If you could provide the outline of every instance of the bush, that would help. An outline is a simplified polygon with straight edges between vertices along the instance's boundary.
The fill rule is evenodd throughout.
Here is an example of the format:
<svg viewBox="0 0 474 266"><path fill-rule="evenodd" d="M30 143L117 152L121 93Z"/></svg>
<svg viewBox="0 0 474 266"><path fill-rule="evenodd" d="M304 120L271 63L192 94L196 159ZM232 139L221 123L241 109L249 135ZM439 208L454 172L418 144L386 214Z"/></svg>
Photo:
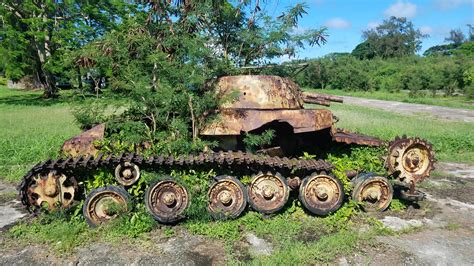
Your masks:
<svg viewBox="0 0 474 266"><path fill-rule="evenodd" d="M409 90L412 96L419 95L421 90L429 90L435 96L437 91L442 91L447 95L451 95L457 91L463 92L467 94L471 91L470 84L474 62L472 58L461 56L438 56L422 57L414 56L392 59L384 59L360 60L353 56L344 54L332 54L319 59L310 60L307 68L296 76L295 81L302 86L317 88L327 88L344 90L359 91L381 90L391 92L396 92L402 90Z"/></svg>
<svg viewBox="0 0 474 266"><path fill-rule="evenodd" d="M3 86L7 86L8 82L8 79L4 77L0 77L0 85Z"/></svg>

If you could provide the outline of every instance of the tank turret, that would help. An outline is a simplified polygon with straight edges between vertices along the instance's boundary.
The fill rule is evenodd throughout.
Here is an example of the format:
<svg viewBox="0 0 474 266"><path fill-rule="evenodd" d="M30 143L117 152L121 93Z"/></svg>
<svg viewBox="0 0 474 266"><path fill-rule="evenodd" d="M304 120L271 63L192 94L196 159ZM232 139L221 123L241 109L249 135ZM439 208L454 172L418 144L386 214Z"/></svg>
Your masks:
<svg viewBox="0 0 474 266"><path fill-rule="evenodd" d="M275 155L291 156L300 154L304 151L310 152L321 144L328 145L331 141L361 144L365 145L378 146L384 144L379 139L351 134L345 132L343 137L334 126L335 120L331 110L316 108L305 108L305 103L329 106L331 101L342 102L342 98L330 95L302 92L297 84L288 79L277 76L247 75L240 76L228 76L220 78L217 82L216 90L219 97L226 97L230 99L222 105L214 122L205 126L200 132L202 136L218 140L220 144L220 148L226 150L238 150L245 149L243 141L245 134L259 134L267 130L273 130L275 134L272 143L261 148L259 152L270 152Z"/></svg>

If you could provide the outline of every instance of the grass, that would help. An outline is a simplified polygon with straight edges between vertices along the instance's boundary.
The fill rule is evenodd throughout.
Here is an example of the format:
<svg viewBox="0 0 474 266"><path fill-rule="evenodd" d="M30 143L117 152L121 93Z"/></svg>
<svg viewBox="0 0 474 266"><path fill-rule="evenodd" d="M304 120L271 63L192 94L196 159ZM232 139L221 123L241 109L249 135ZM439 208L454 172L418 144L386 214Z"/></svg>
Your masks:
<svg viewBox="0 0 474 266"><path fill-rule="evenodd" d="M443 121L420 115L402 115L377 109L345 104L332 104L330 108L340 120L337 126L361 133L378 137L385 140L391 140L396 136L400 136L405 134L409 136L417 136L426 139L433 144L436 154L437 159L441 161L473 163L474 159L474 132L472 123L451 121Z"/></svg>
<svg viewBox="0 0 474 266"><path fill-rule="evenodd" d="M404 102L407 103L414 103L421 104L442 106L456 108L469 109L474 110L474 99L470 99L464 96L433 96L430 94L422 95L415 97L410 96L407 92L396 92L392 93L384 91L347 91L332 89L304 89L310 91L321 93L337 95L342 96L349 96L366 98L373 99Z"/></svg>
<svg viewBox="0 0 474 266"><path fill-rule="evenodd" d="M60 256L66 256L72 253L76 247L84 246L91 243L103 241L115 245L122 245L126 243L130 245L136 245L140 242L146 242L148 238L146 234L152 230L156 223L149 215L142 210L122 216L108 224L97 228L91 229L80 214L80 206L76 206L71 212L57 212L49 214L45 214L35 219L28 222L22 222L9 230L6 236L6 243L0 243L6 246L14 244L25 246L33 244L41 245L47 249ZM154 233L166 235L157 229Z"/></svg>
<svg viewBox="0 0 474 266"><path fill-rule="evenodd" d="M354 252L371 243L375 235L381 235L380 224L364 214L357 211L357 205L351 203L347 204L337 212L324 218L308 215L298 205L298 201L294 200L290 207L283 212L266 218L261 214L250 211L238 219L234 220L214 222L203 219L190 219L172 228L157 228L155 222L142 210L122 216L108 225L92 229L88 228L82 217L72 210L68 212L54 213L42 216L29 222L24 222L10 229L0 247L6 247L14 243L21 246L32 245L39 245L59 256L67 256L73 253L76 248L96 242L104 242L119 246L129 245L142 247L151 246L156 246L156 239L163 239L175 236L183 228L192 233L197 234L224 244L227 252L227 264L246 264L259 265L328 263L334 261L337 257ZM273 247L273 255L268 257L260 257L249 253L245 239L249 232L270 243ZM357 229L361 227L365 227L364 232Z"/></svg>
<svg viewBox="0 0 474 266"><path fill-rule="evenodd" d="M0 86L0 177L5 177L7 181L18 181L21 176L27 172L29 168L36 163L49 157L56 157L63 141L81 132L78 127L74 122L73 116L70 112L70 106L64 98L60 99L46 100L40 99L41 92L36 92L15 90L11 90Z"/></svg>

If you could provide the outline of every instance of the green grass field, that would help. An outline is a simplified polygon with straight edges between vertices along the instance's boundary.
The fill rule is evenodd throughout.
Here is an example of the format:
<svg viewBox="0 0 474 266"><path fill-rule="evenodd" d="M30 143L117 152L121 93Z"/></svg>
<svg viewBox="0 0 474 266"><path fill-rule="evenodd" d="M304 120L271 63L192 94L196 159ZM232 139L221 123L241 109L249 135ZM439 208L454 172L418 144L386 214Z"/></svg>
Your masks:
<svg viewBox="0 0 474 266"><path fill-rule="evenodd" d="M16 90L10 90L0 86L0 177L4 177L9 181L18 181L20 177L26 173L31 166L50 157L56 157L63 141L81 132L75 123L70 111L70 105L64 102L60 99L54 100L44 100L40 98L42 92L28 92Z"/></svg>
<svg viewBox="0 0 474 266"><path fill-rule="evenodd" d="M474 109L474 99L469 99L463 96L451 96L447 97L443 96L438 96L434 97L429 94L421 96L416 97L412 97L406 92L399 92L391 93L383 91L372 91L368 92L362 91L347 91L331 89L314 89L306 88L305 91L311 91L321 93L343 96L349 96L373 99L404 102L407 103L415 103L422 104L443 106L455 108L470 109Z"/></svg>

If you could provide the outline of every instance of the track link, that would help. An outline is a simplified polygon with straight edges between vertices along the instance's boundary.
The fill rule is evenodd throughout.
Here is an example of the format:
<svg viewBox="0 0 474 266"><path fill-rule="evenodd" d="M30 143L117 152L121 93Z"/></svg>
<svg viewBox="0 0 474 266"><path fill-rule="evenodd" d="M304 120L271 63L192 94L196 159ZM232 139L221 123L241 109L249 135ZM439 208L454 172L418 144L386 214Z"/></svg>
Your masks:
<svg viewBox="0 0 474 266"><path fill-rule="evenodd" d="M50 159L36 164L23 178L19 188L21 201L27 208L30 212L33 204L29 201L28 194L28 188L36 175L54 171L64 172L93 171L99 169L108 169L113 172L114 167L121 163L130 162L137 165L142 169L149 170L157 170L169 168L190 167L224 167L231 170L252 169L272 169L276 171L307 174L317 171L330 171L335 167L330 163L322 160L310 159L299 159L283 157L273 157L265 155L247 153L238 151L239 152L220 152L200 153L195 155L173 156L166 156L160 155L145 157L139 154L133 153L122 154L117 156L100 154L96 156L84 156L61 158L53 160Z"/></svg>

